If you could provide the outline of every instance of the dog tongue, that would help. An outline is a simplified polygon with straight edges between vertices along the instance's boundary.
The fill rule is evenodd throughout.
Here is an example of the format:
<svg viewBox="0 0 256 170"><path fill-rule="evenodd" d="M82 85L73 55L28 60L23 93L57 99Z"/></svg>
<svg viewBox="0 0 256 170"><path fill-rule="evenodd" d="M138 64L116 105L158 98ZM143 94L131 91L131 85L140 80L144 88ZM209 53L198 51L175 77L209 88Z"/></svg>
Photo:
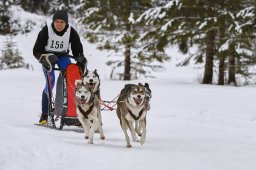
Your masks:
<svg viewBox="0 0 256 170"><path fill-rule="evenodd" d="M77 99L78 103L81 104L85 104L86 102L86 100L78 98Z"/></svg>
<svg viewBox="0 0 256 170"><path fill-rule="evenodd" d="M81 98L80 102L81 104L85 104L86 102L86 100L82 100Z"/></svg>
<svg viewBox="0 0 256 170"><path fill-rule="evenodd" d="M138 105L140 105L140 104L142 101L142 99L138 98L134 98L135 103Z"/></svg>
<svg viewBox="0 0 256 170"><path fill-rule="evenodd" d="M95 83L89 83L90 88L93 89L95 85Z"/></svg>

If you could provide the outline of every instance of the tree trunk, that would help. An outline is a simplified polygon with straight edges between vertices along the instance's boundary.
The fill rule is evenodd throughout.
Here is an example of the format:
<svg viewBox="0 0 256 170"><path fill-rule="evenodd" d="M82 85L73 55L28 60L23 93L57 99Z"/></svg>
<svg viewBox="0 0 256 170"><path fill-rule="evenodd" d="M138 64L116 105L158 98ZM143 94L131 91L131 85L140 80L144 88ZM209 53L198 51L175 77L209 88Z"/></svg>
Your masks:
<svg viewBox="0 0 256 170"><path fill-rule="evenodd" d="M208 33L207 31L206 38L206 56L205 67L203 80L203 84L212 84L213 72L213 57L214 53L213 55L214 41L214 33L213 31L209 31Z"/></svg>
<svg viewBox="0 0 256 170"><path fill-rule="evenodd" d="M130 74L131 66L131 56L130 58L131 51L130 44L126 44L125 47L125 54L124 69L124 80L131 80L131 72Z"/></svg>
<svg viewBox="0 0 256 170"><path fill-rule="evenodd" d="M229 63L228 78L228 84L234 84L235 86L237 85L236 80L235 74L236 74L235 59L235 51L233 43L230 47L229 54L229 58L228 65Z"/></svg>
<svg viewBox="0 0 256 170"><path fill-rule="evenodd" d="M219 56L219 70L218 85L224 85L225 81L224 83L225 63L225 56L224 52L220 52L218 56ZM224 18L221 18L220 24L219 27L219 32L220 44L222 45L224 43L225 31L225 22Z"/></svg>
<svg viewBox="0 0 256 170"><path fill-rule="evenodd" d="M218 81L218 85L224 85L225 81L224 83L225 71L225 57L224 53L220 53L222 54L219 54L219 74Z"/></svg>
<svg viewBox="0 0 256 170"><path fill-rule="evenodd" d="M130 40L131 25L129 21L129 17L131 12L131 5L132 5L130 0L126 1L123 1L125 8L123 12L124 12L124 16L126 21L126 35L127 33L125 40L125 53L124 70L124 74L123 76L124 80L131 80L131 38Z"/></svg>

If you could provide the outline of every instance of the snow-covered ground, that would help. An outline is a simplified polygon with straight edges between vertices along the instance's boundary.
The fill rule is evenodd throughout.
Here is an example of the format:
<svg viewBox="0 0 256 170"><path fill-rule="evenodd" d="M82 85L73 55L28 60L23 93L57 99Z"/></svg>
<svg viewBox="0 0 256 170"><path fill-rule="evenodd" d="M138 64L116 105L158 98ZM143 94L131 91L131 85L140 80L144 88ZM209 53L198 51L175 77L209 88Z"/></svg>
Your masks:
<svg viewBox="0 0 256 170"><path fill-rule="evenodd" d="M25 170L30 169L47 170L51 169L62 170L78 170L87 169L100 170L104 169L115 170L157 170L251 170L256 170L256 109L255 105L256 93L255 86L238 87L226 86L202 85L198 83L198 78L201 72L190 68L176 68L173 63L166 63L166 71L154 74L157 78L132 81L132 83L143 82L149 82L153 95L151 102L151 109L148 113L147 120L147 137L144 145L132 142L132 148L126 148L125 139L117 118L115 111L103 111L103 126L106 138L103 142L99 138L99 134L95 134L94 145L88 144L81 128L64 126L62 131L55 130L39 127L33 124L39 121L41 94L44 85L44 81L40 64L33 58L32 49L40 27L38 26L31 34L14 36L14 41L18 43L19 49L27 62L34 66L34 71L21 69L0 71L0 93L1 97L0 122L0 170ZM85 52L89 62L89 69L97 69L101 77L101 95L104 100L110 100L114 98L128 81L112 81L108 79L105 63L107 52L98 52L94 46L83 41ZM4 40L4 37L0 35L0 48ZM181 56L174 49L170 49L177 56Z"/></svg>

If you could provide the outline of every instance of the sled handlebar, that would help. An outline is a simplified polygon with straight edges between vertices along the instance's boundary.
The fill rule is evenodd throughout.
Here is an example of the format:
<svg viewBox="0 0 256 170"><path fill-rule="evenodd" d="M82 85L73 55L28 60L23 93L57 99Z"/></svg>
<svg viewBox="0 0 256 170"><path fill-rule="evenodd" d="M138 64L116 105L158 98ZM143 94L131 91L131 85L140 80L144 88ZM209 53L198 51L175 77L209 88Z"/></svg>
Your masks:
<svg viewBox="0 0 256 170"><path fill-rule="evenodd" d="M65 70L58 68L54 67L54 68L51 69L53 70L62 71L66 71Z"/></svg>

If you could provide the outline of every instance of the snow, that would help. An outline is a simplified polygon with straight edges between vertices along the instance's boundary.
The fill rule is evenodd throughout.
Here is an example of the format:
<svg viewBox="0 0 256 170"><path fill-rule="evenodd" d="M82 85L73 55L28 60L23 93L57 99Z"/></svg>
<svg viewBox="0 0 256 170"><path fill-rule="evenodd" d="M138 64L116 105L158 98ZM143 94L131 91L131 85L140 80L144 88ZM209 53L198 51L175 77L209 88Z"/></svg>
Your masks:
<svg viewBox="0 0 256 170"><path fill-rule="evenodd" d="M152 9L145 12L135 21L139 23L140 21L141 23L141 21L143 18L143 16L146 20L150 18L160 18L164 17L166 13L165 12L161 13L162 12L160 7L155 7L157 8L152 8Z"/></svg>
<svg viewBox="0 0 256 170"><path fill-rule="evenodd" d="M136 23L135 22L134 18L134 14L132 13L131 13L128 19L128 21L132 24Z"/></svg>
<svg viewBox="0 0 256 170"><path fill-rule="evenodd" d="M254 7L252 6L250 7L248 7L240 11L236 16L239 17L245 17L243 18L248 17L253 17L256 15L252 12L254 11Z"/></svg>
<svg viewBox="0 0 256 170"><path fill-rule="evenodd" d="M175 0L168 2L165 6L165 8L171 8L176 5L176 6L181 5L183 4L179 1L181 0Z"/></svg>
<svg viewBox="0 0 256 170"><path fill-rule="evenodd" d="M166 24L161 27L161 31L167 31L168 27L171 27L175 20L173 19L171 19L171 20L166 23Z"/></svg>
<svg viewBox="0 0 256 170"><path fill-rule="evenodd" d="M232 42L232 40L228 39L229 40L225 41L226 42L222 44L218 50L220 52L228 50L229 46Z"/></svg>
<svg viewBox="0 0 256 170"><path fill-rule="evenodd" d="M256 95L255 86L238 87L228 86L202 85L198 83L198 77L201 71L186 67L175 67L175 60L165 64L166 70L160 73L153 73L157 77L153 79L143 79L135 81L109 81L108 69L105 64L108 53L98 51L95 46L83 41L86 56L89 62L89 69L97 69L101 79L101 95L104 100L110 100L116 97L126 83L148 82L152 90L151 110L147 114L147 137L144 145L132 141L132 148L126 148L125 138L118 121L115 111L102 111L103 127L106 138L103 142L99 138L99 134L95 134L93 145L86 142L81 128L64 126L62 131L33 126L39 120L40 110L41 91L44 85L44 80L39 63L33 58L32 49L40 27L37 28L27 35L19 35L14 37L14 41L18 44L19 49L26 61L34 66L34 71L21 69L0 71L1 84L0 85L1 102L0 121L0 170L25 170L29 169L46 170L52 169L65 170L76 170L89 169L100 170L104 169L121 170L153 170L157 169L166 170L172 169L181 170L254 170L256 166L256 124L255 101ZM182 57L175 48L171 48L172 56ZM1 35L0 40L0 46L5 39Z"/></svg>

